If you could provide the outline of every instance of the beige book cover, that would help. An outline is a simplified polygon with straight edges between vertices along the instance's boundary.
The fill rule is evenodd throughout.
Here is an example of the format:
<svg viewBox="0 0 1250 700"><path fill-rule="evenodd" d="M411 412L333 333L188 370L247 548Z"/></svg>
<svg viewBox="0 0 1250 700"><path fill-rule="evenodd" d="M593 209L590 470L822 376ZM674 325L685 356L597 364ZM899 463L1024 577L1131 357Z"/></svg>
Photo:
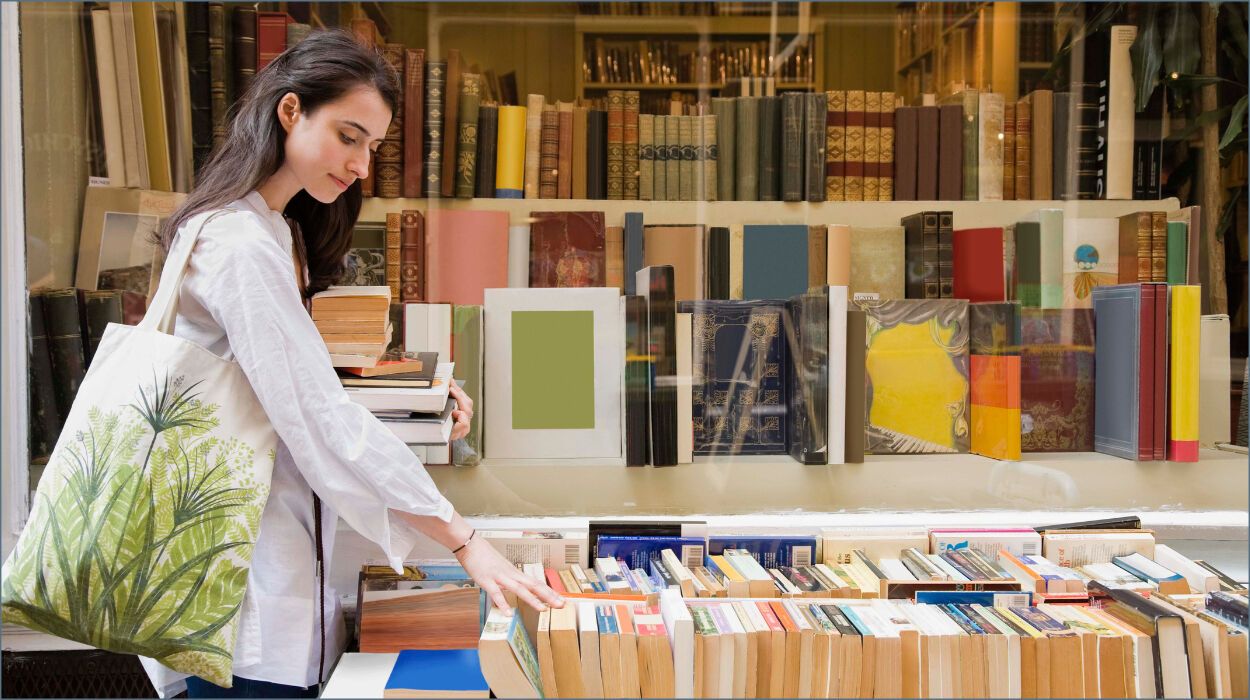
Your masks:
<svg viewBox="0 0 1250 700"><path fill-rule="evenodd" d="M672 265L674 269L675 301L699 300L703 298L704 282L704 227L699 225L673 226L658 225L644 227L644 266Z"/></svg>
<svg viewBox="0 0 1250 700"><path fill-rule="evenodd" d="M170 156L169 131L165 128L150 128L151 125L166 125L168 121L162 79L162 70L171 70L173 66L164 66L160 52L155 3L137 3L131 5L135 34L134 50L138 68L139 92L144 124L150 126L143 131L147 154L147 158L151 189L166 192L173 191L173 180Z"/></svg>
<svg viewBox="0 0 1250 700"><path fill-rule="evenodd" d="M902 226L862 227L851 227L850 236L849 291L853 301L857 294L876 294L879 300L905 299L905 275L904 230Z"/></svg>

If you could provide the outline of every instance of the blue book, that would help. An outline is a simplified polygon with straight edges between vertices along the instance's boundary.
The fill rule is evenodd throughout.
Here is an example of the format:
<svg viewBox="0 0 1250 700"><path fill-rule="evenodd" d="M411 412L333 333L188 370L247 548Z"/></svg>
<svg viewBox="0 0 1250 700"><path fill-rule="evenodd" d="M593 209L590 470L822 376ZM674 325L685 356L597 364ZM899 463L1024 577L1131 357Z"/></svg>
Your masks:
<svg viewBox="0 0 1250 700"><path fill-rule="evenodd" d="M384 697L420 698L424 697L467 698L489 698L489 687L482 673L477 648L464 649L436 650L405 650L400 652L384 688Z"/></svg>
<svg viewBox="0 0 1250 700"><path fill-rule="evenodd" d="M815 537L793 536L730 536L712 536L708 538L708 555L721 555L725 549L744 549L750 552L765 569L796 566L809 566L815 562L816 541Z"/></svg>
<svg viewBox="0 0 1250 700"><path fill-rule="evenodd" d="M919 604L945 605L950 604L978 604L986 607L1032 605L1032 594L1028 592L976 591L927 591L921 590L915 592L915 602Z"/></svg>
<svg viewBox="0 0 1250 700"><path fill-rule="evenodd" d="M703 538L693 537L661 537L615 536L603 535L598 538L596 548L596 556L614 558L624 560L630 568L650 572L652 556L659 557L664 549L670 549L685 563L704 561L706 543Z"/></svg>
<svg viewBox="0 0 1250 700"><path fill-rule="evenodd" d="M1142 400L1141 391L1143 372L1150 373L1152 368L1141 368L1141 343L1154 341L1142 337L1143 286L1135 284L1094 287L1092 294L1095 323L1094 451L1132 460L1145 457L1141 443L1150 441L1150 437L1141 435L1140 427L1145 423L1139 420Z"/></svg>
<svg viewBox="0 0 1250 700"><path fill-rule="evenodd" d="M788 411L787 364L789 360L785 327L786 310L784 301L741 301L706 300L682 302L678 311L693 313L694 334L692 356L694 455L788 454Z"/></svg>
<svg viewBox="0 0 1250 700"><path fill-rule="evenodd" d="M743 229L743 269L742 273L743 299L785 299L807 292L809 284L809 231L807 225L745 225Z"/></svg>

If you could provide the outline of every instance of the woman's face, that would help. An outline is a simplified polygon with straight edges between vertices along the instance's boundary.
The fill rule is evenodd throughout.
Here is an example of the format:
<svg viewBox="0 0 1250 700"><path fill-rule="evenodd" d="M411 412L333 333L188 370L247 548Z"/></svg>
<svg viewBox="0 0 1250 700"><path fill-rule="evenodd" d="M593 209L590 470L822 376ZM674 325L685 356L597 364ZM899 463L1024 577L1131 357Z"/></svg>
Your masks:
<svg viewBox="0 0 1250 700"><path fill-rule="evenodd" d="M391 111L376 89L364 84L334 101L322 105L311 114L299 111L294 116L288 112L283 120L289 124L285 150L285 165L298 181L299 186L321 203L334 202L355 180L368 176L371 155L381 143L392 117ZM280 113L288 107L285 99L279 106Z"/></svg>

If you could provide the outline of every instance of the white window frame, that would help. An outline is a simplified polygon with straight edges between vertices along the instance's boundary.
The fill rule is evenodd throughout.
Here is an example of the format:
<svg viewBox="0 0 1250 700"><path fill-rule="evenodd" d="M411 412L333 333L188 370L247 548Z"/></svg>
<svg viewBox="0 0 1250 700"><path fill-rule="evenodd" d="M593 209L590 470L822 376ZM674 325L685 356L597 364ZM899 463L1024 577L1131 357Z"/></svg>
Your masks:
<svg viewBox="0 0 1250 700"><path fill-rule="evenodd" d="M0 182L0 417L0 488L3 492L3 521L0 525L3 536L3 555L7 558L29 513L28 376L27 271L25 241L19 9L17 3L1 3L0 8Z"/></svg>

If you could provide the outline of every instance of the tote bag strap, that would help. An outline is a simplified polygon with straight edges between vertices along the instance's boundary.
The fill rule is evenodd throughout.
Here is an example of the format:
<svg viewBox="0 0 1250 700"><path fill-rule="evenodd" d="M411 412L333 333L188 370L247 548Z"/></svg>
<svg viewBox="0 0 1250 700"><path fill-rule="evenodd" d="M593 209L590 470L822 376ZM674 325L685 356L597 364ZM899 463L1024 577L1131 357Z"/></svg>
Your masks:
<svg viewBox="0 0 1250 700"><path fill-rule="evenodd" d="M157 292L138 327L147 330L156 330L162 333L172 334L178 308L179 293L189 262L191 254L203 228L216 217L236 210L222 209L207 215L194 230L188 230L188 235L181 238L171 250L175 254L166 261Z"/></svg>

